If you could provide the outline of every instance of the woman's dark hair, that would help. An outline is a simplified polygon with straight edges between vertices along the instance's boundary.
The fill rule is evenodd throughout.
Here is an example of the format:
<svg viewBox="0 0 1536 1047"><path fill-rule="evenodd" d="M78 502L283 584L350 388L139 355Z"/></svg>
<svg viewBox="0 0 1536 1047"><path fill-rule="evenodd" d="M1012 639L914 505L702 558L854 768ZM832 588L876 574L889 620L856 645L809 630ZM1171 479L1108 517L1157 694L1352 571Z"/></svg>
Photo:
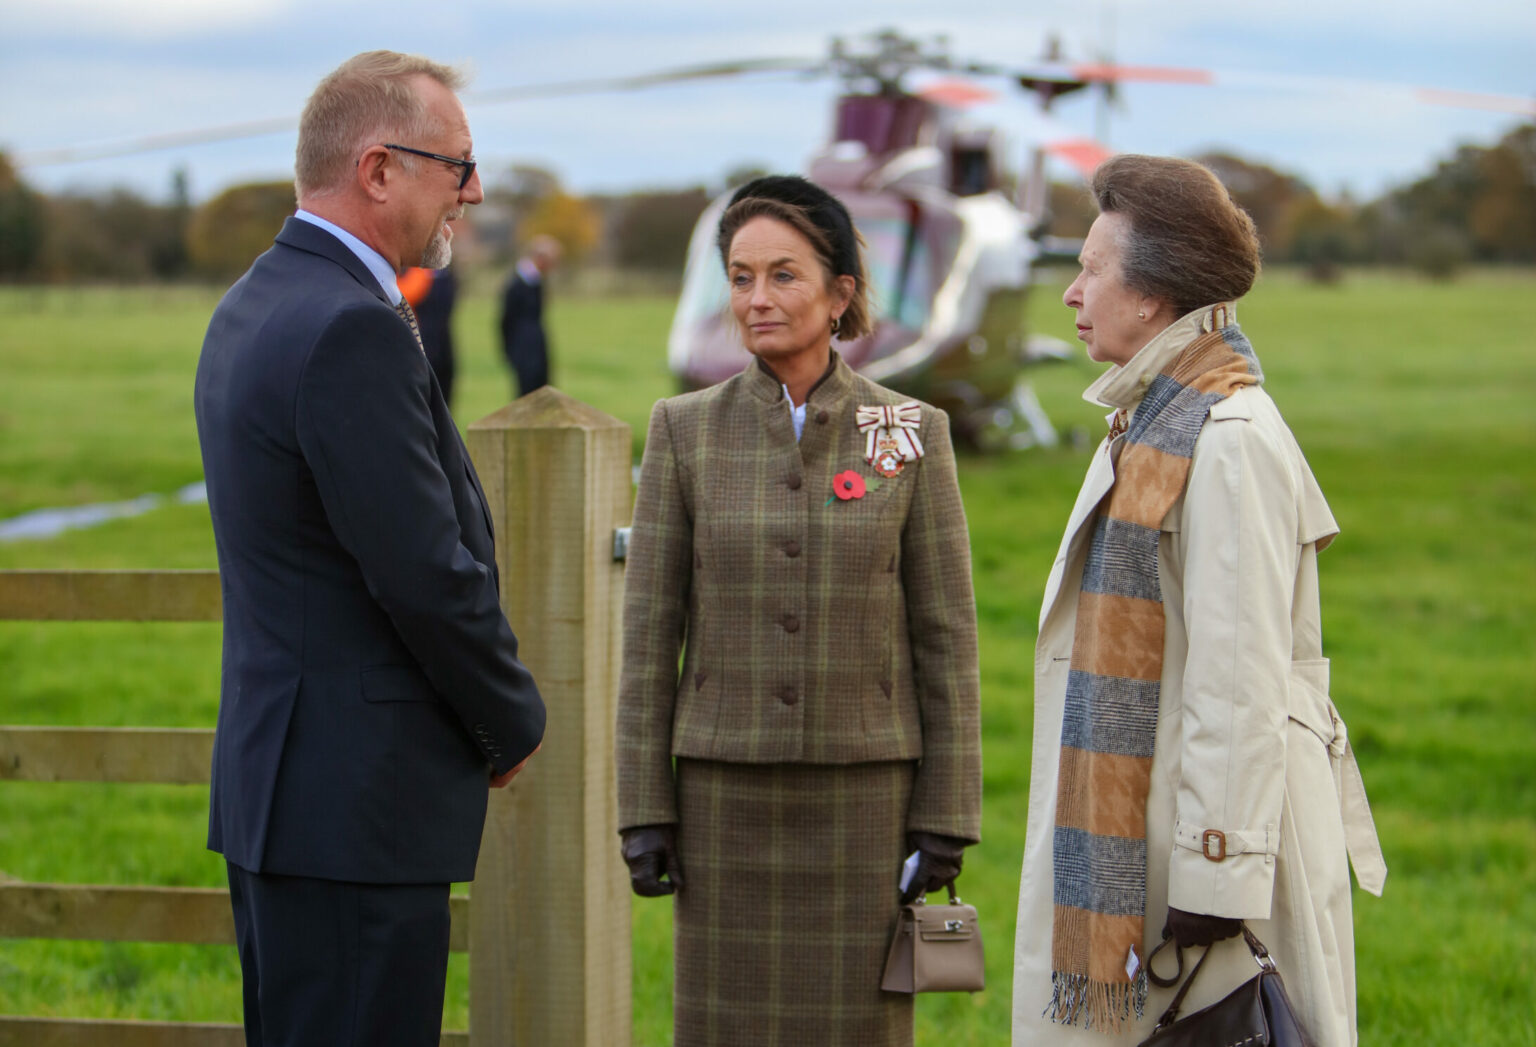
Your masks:
<svg viewBox="0 0 1536 1047"><path fill-rule="evenodd" d="M1091 186L1100 212L1124 215L1129 227L1121 244L1121 278L1131 290L1169 300L1180 316L1206 305L1238 299L1252 287L1260 270L1259 242L1252 219L1233 200L1219 179L1205 166L1176 158L1123 154L1104 161L1094 172Z"/></svg>
<svg viewBox="0 0 1536 1047"><path fill-rule="evenodd" d="M838 276L853 276L856 289L838 323L837 337L847 342L873 331L867 292L867 283L861 249L863 242L845 206L826 190L799 176L766 176L751 181L736 191L718 225L717 244L723 265L729 267L729 248L737 232L753 218L769 217L791 226L812 245L825 270L829 288Z"/></svg>

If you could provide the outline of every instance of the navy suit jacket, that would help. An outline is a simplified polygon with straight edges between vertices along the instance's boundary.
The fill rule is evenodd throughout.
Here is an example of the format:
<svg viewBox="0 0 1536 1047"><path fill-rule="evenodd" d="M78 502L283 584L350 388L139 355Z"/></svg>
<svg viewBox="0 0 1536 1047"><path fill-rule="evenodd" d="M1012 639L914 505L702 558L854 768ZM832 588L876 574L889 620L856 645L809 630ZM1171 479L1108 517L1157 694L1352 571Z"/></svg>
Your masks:
<svg viewBox="0 0 1536 1047"><path fill-rule="evenodd" d="M213 760L209 847L251 871L374 883L436 883L473 878L491 774L505 772L530 754L544 734L545 709L500 607L491 521L477 477L427 361L369 271L343 243L321 228L291 217L274 244L226 294L211 319L196 376L195 407L221 575L224 620L221 698Z"/></svg>

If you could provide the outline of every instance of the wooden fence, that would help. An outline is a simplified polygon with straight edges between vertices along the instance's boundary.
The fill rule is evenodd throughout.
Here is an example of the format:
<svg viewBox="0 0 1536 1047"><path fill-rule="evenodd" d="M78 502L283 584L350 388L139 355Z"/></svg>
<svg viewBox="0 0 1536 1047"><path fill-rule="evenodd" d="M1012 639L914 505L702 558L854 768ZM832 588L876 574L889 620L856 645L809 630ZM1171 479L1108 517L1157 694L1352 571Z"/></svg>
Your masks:
<svg viewBox="0 0 1536 1047"><path fill-rule="evenodd" d="M507 789L492 791L477 875L468 899L452 899L451 949L470 955L470 1029L442 1032L442 1047L623 1047L631 1040L629 880L618 854L612 757L623 567L615 552L615 534L630 514L630 427L547 387L470 426L468 444L494 514L503 605L520 638L520 655L538 680L549 714L543 750ZM233 945L233 923L226 889L217 889L0 883L0 937ZM212 750L212 729L0 727L0 780L207 784ZM125 621L218 621L221 613L216 571L0 571L0 620ZM245 1041L236 1024L85 1020L0 1015L0 1047L238 1047Z"/></svg>

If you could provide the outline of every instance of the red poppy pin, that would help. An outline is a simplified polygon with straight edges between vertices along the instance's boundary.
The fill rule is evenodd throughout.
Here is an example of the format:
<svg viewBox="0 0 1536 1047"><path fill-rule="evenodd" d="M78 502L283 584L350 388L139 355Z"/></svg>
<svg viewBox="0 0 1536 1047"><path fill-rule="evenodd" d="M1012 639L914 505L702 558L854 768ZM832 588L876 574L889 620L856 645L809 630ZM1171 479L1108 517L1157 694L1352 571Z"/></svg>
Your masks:
<svg viewBox="0 0 1536 1047"><path fill-rule="evenodd" d="M847 470L836 475L833 480L833 495L824 503L824 507L830 506L836 501L847 501L862 498L866 492L878 489L882 482L877 478L866 478L854 470Z"/></svg>

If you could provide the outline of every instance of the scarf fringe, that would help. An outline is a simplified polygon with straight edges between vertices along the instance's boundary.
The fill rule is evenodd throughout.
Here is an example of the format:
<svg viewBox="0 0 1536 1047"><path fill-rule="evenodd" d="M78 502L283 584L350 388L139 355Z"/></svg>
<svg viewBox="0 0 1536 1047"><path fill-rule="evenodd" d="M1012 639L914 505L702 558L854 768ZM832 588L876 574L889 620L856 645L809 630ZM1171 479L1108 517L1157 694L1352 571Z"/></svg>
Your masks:
<svg viewBox="0 0 1536 1047"><path fill-rule="evenodd" d="M1053 994L1042 1015L1057 1024L1081 1025L1085 1030L1119 1034L1133 1010L1137 1021L1143 1017L1148 993L1147 973L1144 966L1131 982L1111 984L1091 980L1087 975L1052 971Z"/></svg>

